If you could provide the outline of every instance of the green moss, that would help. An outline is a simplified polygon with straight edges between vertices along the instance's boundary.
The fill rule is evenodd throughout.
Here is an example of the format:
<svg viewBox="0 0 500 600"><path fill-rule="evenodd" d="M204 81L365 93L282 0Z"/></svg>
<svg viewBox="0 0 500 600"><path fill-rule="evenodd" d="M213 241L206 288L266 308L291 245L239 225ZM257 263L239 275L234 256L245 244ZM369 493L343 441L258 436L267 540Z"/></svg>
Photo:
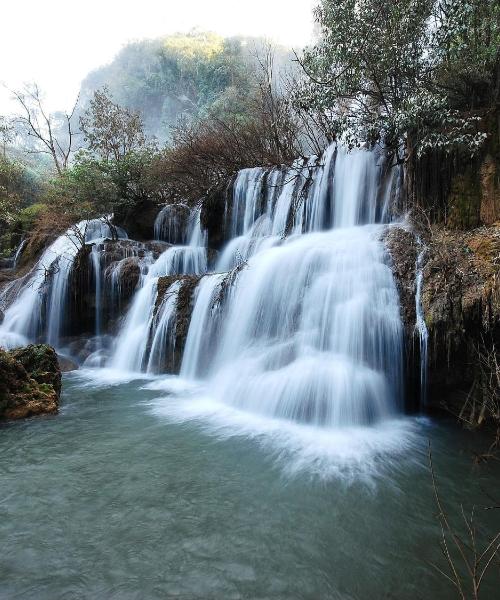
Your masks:
<svg viewBox="0 0 500 600"><path fill-rule="evenodd" d="M0 418L21 418L45 412L57 412L57 403L60 391L61 377L56 354L54 350L48 346L40 345L32 345L27 347L7 352L0 349Z"/></svg>

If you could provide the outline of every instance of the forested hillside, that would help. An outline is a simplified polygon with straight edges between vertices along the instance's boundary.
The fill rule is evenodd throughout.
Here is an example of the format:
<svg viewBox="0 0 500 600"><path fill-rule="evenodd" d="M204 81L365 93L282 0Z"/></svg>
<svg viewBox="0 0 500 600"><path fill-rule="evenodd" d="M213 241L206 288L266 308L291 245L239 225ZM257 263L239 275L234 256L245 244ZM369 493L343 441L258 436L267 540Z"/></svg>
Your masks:
<svg viewBox="0 0 500 600"><path fill-rule="evenodd" d="M248 98L254 91L260 69L259 58L264 56L268 43L263 39L242 37L224 38L214 33L194 32L189 34L177 34L158 39L135 42L125 46L111 63L90 73L82 83L80 105L85 108L96 89L107 87L113 97L120 105L139 112L143 120L146 133L155 136L162 141L170 138L169 128L182 117L193 118L212 112L222 115L233 114L240 117L246 113ZM274 47L274 54L277 68L292 67L290 61L291 51L280 47Z"/></svg>

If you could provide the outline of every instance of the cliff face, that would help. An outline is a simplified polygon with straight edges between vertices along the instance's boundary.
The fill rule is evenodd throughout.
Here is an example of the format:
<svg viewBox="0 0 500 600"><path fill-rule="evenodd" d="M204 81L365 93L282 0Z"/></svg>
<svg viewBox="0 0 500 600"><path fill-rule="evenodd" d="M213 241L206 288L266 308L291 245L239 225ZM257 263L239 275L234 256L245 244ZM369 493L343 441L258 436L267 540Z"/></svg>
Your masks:
<svg viewBox="0 0 500 600"><path fill-rule="evenodd" d="M402 204L399 208L403 214L408 211L425 212L431 221L445 226L450 229L461 230L476 228L480 226L494 226L500 219L500 111L495 111L482 116L480 125L487 137L483 146L474 157L466 152L454 152L448 153L443 150L433 150L419 158L410 151L408 160L405 166L405 192L402 196Z"/></svg>
<svg viewBox="0 0 500 600"><path fill-rule="evenodd" d="M427 241L423 264L422 307L428 332L428 367L427 378L428 388L427 403L430 408L444 408L456 414L460 412L466 397L479 376L478 367L478 349L483 348L500 347L500 226L483 227L467 231L449 230L439 226L433 226ZM405 328L409 395L415 405L419 401L418 397L420 358L416 320L415 300L416 284L416 260L420 249L413 234L398 228L392 228L386 240L393 264L393 269L400 292L402 316Z"/></svg>

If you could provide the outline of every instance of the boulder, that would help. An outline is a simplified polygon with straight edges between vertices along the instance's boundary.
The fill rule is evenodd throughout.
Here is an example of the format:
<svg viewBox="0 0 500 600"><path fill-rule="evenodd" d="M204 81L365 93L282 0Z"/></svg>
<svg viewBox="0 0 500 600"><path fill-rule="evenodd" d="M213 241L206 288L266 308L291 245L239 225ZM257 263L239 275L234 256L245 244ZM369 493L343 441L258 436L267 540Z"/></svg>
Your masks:
<svg viewBox="0 0 500 600"><path fill-rule="evenodd" d="M26 347L15 349L10 352L11 356L16 360L21 363L29 375L36 381L41 384L47 384L53 387L59 396L61 389L61 373L56 352L52 347L44 344L32 344Z"/></svg>
<svg viewBox="0 0 500 600"><path fill-rule="evenodd" d="M61 386L61 375L56 354L52 347L44 345L31 345L27 347L7 352L0 349L0 420L24 418L42 414L56 413L58 409Z"/></svg>
<svg viewBox="0 0 500 600"><path fill-rule="evenodd" d="M114 214L114 224L121 227L126 230L130 238L137 240L146 241L154 238L154 226L156 218L162 206L151 199L146 199L136 203L132 206L116 210Z"/></svg>

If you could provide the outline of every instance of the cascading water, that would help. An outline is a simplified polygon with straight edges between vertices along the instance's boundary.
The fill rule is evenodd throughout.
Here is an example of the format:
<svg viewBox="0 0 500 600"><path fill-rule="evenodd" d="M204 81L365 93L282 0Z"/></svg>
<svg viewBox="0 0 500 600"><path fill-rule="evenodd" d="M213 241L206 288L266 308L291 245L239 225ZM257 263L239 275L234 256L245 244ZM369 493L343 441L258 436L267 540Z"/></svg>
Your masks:
<svg viewBox="0 0 500 600"><path fill-rule="evenodd" d="M205 245L205 235L201 232L199 210L195 210L191 218L192 228L189 245L183 246L173 246L166 249L154 263L149 266L146 273L142 275L139 285L139 290L126 317L123 328L118 337L114 353L109 362L109 366L115 369L133 371L140 371L148 364L147 357L150 336L156 334L152 330L156 324L154 320L154 309L156 304L158 279L163 276L176 275L196 275L205 273L207 269L207 253Z"/></svg>
<svg viewBox="0 0 500 600"><path fill-rule="evenodd" d="M95 332L96 336L101 336L101 322L102 318L101 309L102 282L101 263L101 255L102 249L100 244L95 244L92 248L90 255L90 259L94 274L95 286L94 284L95 292Z"/></svg>
<svg viewBox="0 0 500 600"><path fill-rule="evenodd" d="M115 235L125 238L127 234L118 227L112 232L108 224L99 219L89 221L82 221L57 238L44 252L32 271L23 281L23 287L16 299L6 310L4 320L0 327L0 345L7 347L14 347L38 340L45 341L57 348L59 345L61 332L64 322L69 276L76 256L83 243L89 243Z"/></svg>
<svg viewBox="0 0 500 600"><path fill-rule="evenodd" d="M235 179L232 196L227 198L224 216L225 243L212 273L208 273L207 233L200 227L200 211L180 204L163 208L155 222L155 237L171 244L155 260L152 252L133 246L133 253L141 252L139 284L106 365L116 370L160 372L174 351L177 303L182 282L171 280L165 297L158 299L158 279L167 276L199 276L180 372L184 378L201 382L208 397L239 410L301 423L328 426L355 425L379 421L397 412L402 396L402 329L397 292L381 239L389 215L393 178L383 177L383 154L371 151L348 152L332 144L322 156L297 160L290 168L255 168L242 170ZM69 276L78 247L70 231L47 249L17 299L8 310L0 330L5 346L42 338L57 346L60 341ZM102 262L105 244L94 243L89 254L95 293L95 335L99 336L103 328L102 302L106 294L120 296L121 273L126 264L125 256L111 263ZM85 241L101 241L111 233L102 220L78 225L79 232L86 228ZM103 364L100 358L87 364Z"/></svg>
<svg viewBox="0 0 500 600"><path fill-rule="evenodd" d="M16 269L18 264L19 259L26 245L27 241L26 239L23 239L18 246L16 250L12 261L12 265L13 269Z"/></svg>
<svg viewBox="0 0 500 600"><path fill-rule="evenodd" d="M157 314L151 345L147 367L148 373L158 373L162 371L162 367L167 361L167 354L175 352L175 336L174 338L178 294L180 286L180 282L176 280L167 290L164 298Z"/></svg>
<svg viewBox="0 0 500 600"><path fill-rule="evenodd" d="M362 424L382 419L399 411L402 394L402 334L398 295L380 238L384 225L375 224L383 218L377 157L375 153L363 151L349 153L331 146L320 161L313 159L301 166L303 172L313 172L309 183L297 163L284 177L281 190L274 202L262 202L263 169L240 172L235 184L234 204L229 229L236 238L230 242L220 259L215 271L227 270L239 254L240 264L233 283L224 291L224 278L221 274L204 276L198 291L186 345L181 375L204 380L209 395L224 403L246 411L294 421L330 426ZM288 226L291 236L282 237Z"/></svg>
<svg viewBox="0 0 500 600"><path fill-rule="evenodd" d="M159 213L154 224L154 236L156 240L160 240L174 244L186 244L189 240L189 235L191 226L190 221L192 214L191 210L186 204L180 203L165 206Z"/></svg>

